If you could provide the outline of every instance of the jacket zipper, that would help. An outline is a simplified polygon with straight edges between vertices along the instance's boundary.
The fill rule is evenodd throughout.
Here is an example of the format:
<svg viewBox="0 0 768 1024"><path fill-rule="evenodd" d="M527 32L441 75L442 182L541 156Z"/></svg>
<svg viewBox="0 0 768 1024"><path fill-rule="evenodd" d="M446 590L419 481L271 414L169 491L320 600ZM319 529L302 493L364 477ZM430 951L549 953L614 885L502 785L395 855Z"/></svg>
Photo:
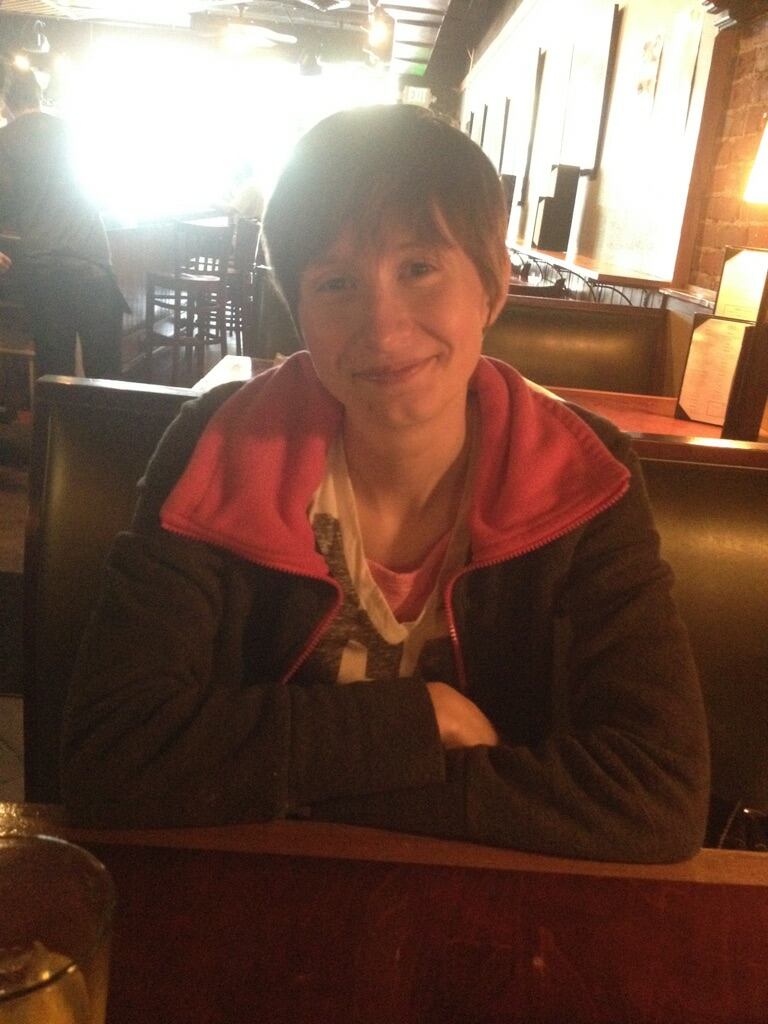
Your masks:
<svg viewBox="0 0 768 1024"><path fill-rule="evenodd" d="M332 578L327 579L319 577L311 576L305 578L318 579L333 585L336 591L336 598L334 604L325 614L315 626L303 649L294 661L283 674L279 681L279 685L286 684L298 671L310 656L339 610L343 602L343 595L340 585ZM292 573L296 575L304 575L297 573Z"/></svg>
<svg viewBox="0 0 768 1024"><path fill-rule="evenodd" d="M567 526L555 531L536 542L501 556L472 563L461 568L450 577L445 586L444 596L446 615L455 661L460 691L464 694L468 692L466 673L453 607L453 589L459 579L477 570L494 566L532 552L581 527L618 502L627 492L629 484L625 481L616 494L610 496L595 509Z"/></svg>
<svg viewBox="0 0 768 1024"><path fill-rule="evenodd" d="M309 657L332 620L336 615L343 602L343 594L340 586L335 579L297 571L278 564L260 560L245 559L245 556L237 555L254 565L301 578L316 580L333 587L336 592L335 602L332 606L314 627L307 642L302 650L294 661L283 674L279 681L280 685L286 683L299 669ZM172 527L162 527L169 532L188 539L192 536L179 529ZM202 543L213 543L207 540Z"/></svg>
<svg viewBox="0 0 768 1024"><path fill-rule="evenodd" d="M536 550L579 528L618 502L628 490L628 483L624 483L617 493L608 498L588 514L564 527L549 534L535 543L498 557L473 563L458 570L446 583L444 593L445 608L460 690L467 693L466 673L453 609L452 598L454 586L459 579L471 572L496 565ZM296 576L319 581L333 586L336 591L336 601L315 626L304 648L279 680L279 684L286 684L308 659L343 603L343 593L337 581L331 577L322 577L299 572L274 564L255 560L252 564ZM172 529L168 531L185 537L183 531Z"/></svg>

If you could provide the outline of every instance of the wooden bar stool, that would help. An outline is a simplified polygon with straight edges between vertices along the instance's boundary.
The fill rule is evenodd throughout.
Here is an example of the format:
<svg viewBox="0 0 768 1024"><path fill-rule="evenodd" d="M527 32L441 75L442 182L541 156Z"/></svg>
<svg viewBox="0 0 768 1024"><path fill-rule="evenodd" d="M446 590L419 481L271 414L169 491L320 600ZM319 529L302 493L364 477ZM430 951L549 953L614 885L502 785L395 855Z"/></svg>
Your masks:
<svg viewBox="0 0 768 1024"><path fill-rule="evenodd" d="M255 219L241 218L236 223L234 236L233 255L227 274L227 295L226 316L227 330L234 335L237 355L243 355L243 336L245 324L246 308L253 298L254 274L261 237L261 222Z"/></svg>
<svg viewBox="0 0 768 1024"><path fill-rule="evenodd" d="M205 346L218 343L223 358L227 353L226 311L227 291L227 272L232 249L232 225L190 221L176 223L174 268L172 272L149 271L146 278L145 338L144 343L148 376L152 380L152 356L157 347L170 347L172 351L172 382L176 385L178 378L180 349L184 348L188 354L195 353L198 371L203 372Z"/></svg>

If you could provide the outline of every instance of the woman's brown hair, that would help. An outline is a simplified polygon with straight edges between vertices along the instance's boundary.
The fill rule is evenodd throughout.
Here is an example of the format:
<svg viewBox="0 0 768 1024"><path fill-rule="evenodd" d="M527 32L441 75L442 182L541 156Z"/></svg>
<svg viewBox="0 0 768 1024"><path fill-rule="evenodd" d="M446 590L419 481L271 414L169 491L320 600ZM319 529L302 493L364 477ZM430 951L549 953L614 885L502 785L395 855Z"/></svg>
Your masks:
<svg viewBox="0 0 768 1024"><path fill-rule="evenodd" d="M340 111L319 122L299 141L267 204L263 229L275 282L296 320L300 278L307 265L327 250L346 226L352 226L362 240L374 240L384 219L396 218L412 226L421 237L442 238L440 220L474 264L492 307L500 297L508 259L505 244L507 216L503 192L496 170L480 148L456 127L423 108L411 105L390 105Z"/></svg>

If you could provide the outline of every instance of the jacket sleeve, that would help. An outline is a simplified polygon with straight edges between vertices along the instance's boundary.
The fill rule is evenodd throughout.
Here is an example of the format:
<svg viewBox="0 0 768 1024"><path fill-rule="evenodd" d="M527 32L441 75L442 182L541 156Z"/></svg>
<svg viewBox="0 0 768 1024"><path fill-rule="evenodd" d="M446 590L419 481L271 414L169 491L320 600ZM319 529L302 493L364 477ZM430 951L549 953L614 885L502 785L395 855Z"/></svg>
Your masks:
<svg viewBox="0 0 768 1024"><path fill-rule="evenodd" d="M569 636L564 662L565 714L540 744L469 748L448 752L446 780L417 791L380 793L367 800L338 800L313 808L317 817L444 836L568 857L634 862L673 862L691 856L702 844L706 822L708 789L708 744L702 697L686 633L671 598L672 573L659 556L659 544L639 467L624 438L619 438L616 452L633 470L630 491L615 506L597 517L571 540L570 562L559 597L561 616ZM514 685L512 668L498 685Z"/></svg>
<svg viewBox="0 0 768 1024"><path fill-rule="evenodd" d="M242 678L243 625L226 621L227 610L247 600L242 564L232 573L234 556L161 530L157 514L163 498L185 464L216 399L206 398L187 406L166 435L147 470L132 531L118 537L110 556L97 608L82 641L65 710L63 734L62 789L70 819L84 825L130 827L219 824L301 814L311 802L426 786L445 779L445 759L426 688L405 679L386 686L368 683L342 687L284 684L265 669L264 678ZM262 595L262 601L278 600L280 574L275 574L275 593Z"/></svg>

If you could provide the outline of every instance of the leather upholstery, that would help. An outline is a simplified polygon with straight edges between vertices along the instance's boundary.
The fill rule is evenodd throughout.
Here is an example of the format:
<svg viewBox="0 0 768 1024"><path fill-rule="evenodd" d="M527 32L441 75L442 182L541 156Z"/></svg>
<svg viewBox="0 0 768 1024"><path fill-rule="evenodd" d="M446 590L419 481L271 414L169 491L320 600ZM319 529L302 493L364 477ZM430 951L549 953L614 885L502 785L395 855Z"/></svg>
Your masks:
<svg viewBox="0 0 768 1024"><path fill-rule="evenodd" d="M58 742L62 706L79 639L96 596L104 557L116 533L130 522L137 482L164 429L174 417L182 402L196 394L188 390L61 377L42 377L37 383L30 479L30 510L25 557L24 628L25 760L25 799L43 802L58 802Z"/></svg>
<svg viewBox="0 0 768 1024"><path fill-rule="evenodd" d="M664 310L553 299L540 299L511 295L499 318L485 335L484 354L507 361L528 378L544 386L581 388L642 394L663 394Z"/></svg>
<svg viewBox="0 0 768 1024"><path fill-rule="evenodd" d="M99 586L101 566L114 534L130 521L135 485L161 434L183 401L196 395L192 390L65 378L42 378L38 384L31 480L31 511L25 572L25 752L28 801L55 802L59 796L57 772L61 707L78 640ZM710 719L713 754L713 788L724 803L743 799L768 805L768 448L757 445L754 467L696 464L697 446L680 444L681 461L668 456L669 444L664 445L664 458L649 457L647 441L643 446L643 464L665 555L675 569L677 599L690 631L702 678ZM710 450L701 445L697 456L710 458Z"/></svg>
<svg viewBox="0 0 768 1024"><path fill-rule="evenodd" d="M768 449L762 469L668 461L643 460L643 468L662 542L662 552L676 572L675 599L688 628L702 682L709 721L712 756L712 792L724 811L741 802L768 809Z"/></svg>

